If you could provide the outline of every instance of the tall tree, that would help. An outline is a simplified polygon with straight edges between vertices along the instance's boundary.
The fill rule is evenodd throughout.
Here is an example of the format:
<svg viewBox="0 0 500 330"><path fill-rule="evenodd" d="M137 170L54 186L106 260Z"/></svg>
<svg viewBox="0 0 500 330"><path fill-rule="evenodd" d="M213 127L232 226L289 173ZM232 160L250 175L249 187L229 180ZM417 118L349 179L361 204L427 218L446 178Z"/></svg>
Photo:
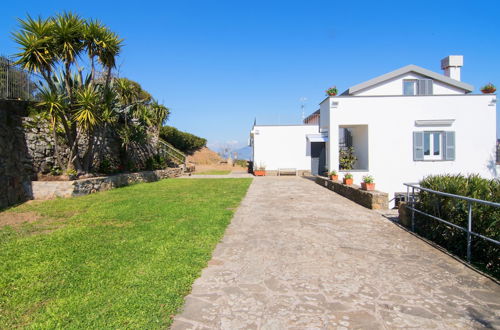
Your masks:
<svg viewBox="0 0 500 330"><path fill-rule="evenodd" d="M112 72L116 67L116 59L121 51L123 40L106 26L97 20L86 20L71 12L65 12L46 19L39 18L34 19L29 16L25 20L19 19L19 31L13 33L14 41L18 44L20 51L17 55L17 63L29 71L41 73L45 83L41 85L39 108L49 116L54 136L58 127L62 127L70 152L66 169L74 168L79 173L90 172L94 154L94 142L97 135L109 124L118 132L122 132L122 143L128 145L129 141L141 139L146 135L146 127L159 127L168 117L169 109L153 100L152 96L141 88L138 83L124 78L112 78ZM90 72L83 67L79 61L86 53L90 66ZM83 156L80 149L81 136L87 137L87 144ZM105 79L96 76L99 68L104 72Z"/></svg>

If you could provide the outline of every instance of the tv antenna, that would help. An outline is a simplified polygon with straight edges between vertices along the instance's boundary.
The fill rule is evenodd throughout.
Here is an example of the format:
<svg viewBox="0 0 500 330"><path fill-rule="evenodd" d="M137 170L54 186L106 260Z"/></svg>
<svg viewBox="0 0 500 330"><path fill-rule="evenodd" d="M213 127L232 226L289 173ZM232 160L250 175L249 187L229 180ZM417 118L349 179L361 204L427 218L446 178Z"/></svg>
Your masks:
<svg viewBox="0 0 500 330"><path fill-rule="evenodd" d="M302 97L298 100L301 102L302 120L303 122L305 118L305 108L307 99L306 97Z"/></svg>

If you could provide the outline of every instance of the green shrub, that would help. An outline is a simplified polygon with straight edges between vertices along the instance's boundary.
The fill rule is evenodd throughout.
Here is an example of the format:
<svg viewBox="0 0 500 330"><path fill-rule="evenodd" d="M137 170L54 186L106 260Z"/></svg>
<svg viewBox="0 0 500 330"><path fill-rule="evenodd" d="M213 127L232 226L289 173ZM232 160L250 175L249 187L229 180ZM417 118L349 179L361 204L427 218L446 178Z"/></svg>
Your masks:
<svg viewBox="0 0 500 330"><path fill-rule="evenodd" d="M202 148L202 147L206 146L207 140L189 133L180 131L174 127L170 126L163 126L160 130L160 138L167 142L168 142L178 149L185 153L191 153Z"/></svg>
<svg viewBox="0 0 500 330"><path fill-rule="evenodd" d="M459 175L439 175L426 177L419 183L422 187L438 191L489 201L500 202L500 181L481 178L479 175L474 174L469 176ZM423 215L417 215L416 220L416 230L418 234L427 238L444 247L457 256L465 258L467 249L467 236L465 232ZM468 201L438 195L423 191L419 193L417 208L425 212L467 229L468 223ZM472 203L472 231L500 241L500 209L482 204ZM472 262L477 266L498 278L500 277L500 247L483 239L472 236Z"/></svg>
<svg viewBox="0 0 500 330"><path fill-rule="evenodd" d="M146 160L146 169L149 170L155 170L164 169L168 167L168 163L166 158L160 155L156 155L152 157L151 157Z"/></svg>
<svg viewBox="0 0 500 330"><path fill-rule="evenodd" d="M55 165L50 169L50 174L56 176L58 176L62 174L63 172L61 168L59 166Z"/></svg>
<svg viewBox="0 0 500 330"><path fill-rule="evenodd" d="M111 174L117 171L115 169L114 170L111 162L109 159L105 158L106 159L103 159L99 165L99 172L105 174Z"/></svg>

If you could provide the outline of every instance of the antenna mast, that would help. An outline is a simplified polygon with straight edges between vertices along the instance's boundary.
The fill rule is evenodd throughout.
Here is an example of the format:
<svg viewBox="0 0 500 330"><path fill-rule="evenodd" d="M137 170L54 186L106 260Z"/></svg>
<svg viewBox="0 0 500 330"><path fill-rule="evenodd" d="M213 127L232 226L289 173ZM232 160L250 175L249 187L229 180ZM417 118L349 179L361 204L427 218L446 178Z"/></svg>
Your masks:
<svg viewBox="0 0 500 330"><path fill-rule="evenodd" d="M299 100L301 103L302 118L302 122L304 121L305 117L305 109L307 98L305 97L301 97Z"/></svg>

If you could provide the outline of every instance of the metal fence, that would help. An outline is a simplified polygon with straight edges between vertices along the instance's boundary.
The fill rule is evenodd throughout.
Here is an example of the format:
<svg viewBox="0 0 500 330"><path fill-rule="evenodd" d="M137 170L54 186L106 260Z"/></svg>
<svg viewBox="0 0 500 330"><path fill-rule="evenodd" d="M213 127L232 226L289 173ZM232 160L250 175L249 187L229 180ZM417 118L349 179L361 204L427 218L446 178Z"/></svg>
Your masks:
<svg viewBox="0 0 500 330"><path fill-rule="evenodd" d="M36 99L36 90L37 92L35 81L39 80L38 76L22 69L15 65L13 61L6 57L0 55L0 99L32 100Z"/></svg>
<svg viewBox="0 0 500 330"><path fill-rule="evenodd" d="M498 203L447 193L433 190L421 187L416 184L406 183L404 184L407 188L407 194L406 198L407 202L406 206L411 212L411 230L415 233L415 213L417 213L436 220L466 233L467 237L467 260L470 264L472 257L472 237L475 236L500 246L500 241L482 235L473 231L473 218L472 205L475 203L486 205L497 208L500 208L500 203ZM417 209L417 196L416 192L424 191L433 194L466 201L468 210L467 217L468 223L467 228L459 226L458 225L433 215L429 214Z"/></svg>
<svg viewBox="0 0 500 330"><path fill-rule="evenodd" d="M168 156L174 160L176 162L180 164L185 164L187 159L186 155L169 143L160 139L159 142L159 150L160 154L163 154Z"/></svg>

